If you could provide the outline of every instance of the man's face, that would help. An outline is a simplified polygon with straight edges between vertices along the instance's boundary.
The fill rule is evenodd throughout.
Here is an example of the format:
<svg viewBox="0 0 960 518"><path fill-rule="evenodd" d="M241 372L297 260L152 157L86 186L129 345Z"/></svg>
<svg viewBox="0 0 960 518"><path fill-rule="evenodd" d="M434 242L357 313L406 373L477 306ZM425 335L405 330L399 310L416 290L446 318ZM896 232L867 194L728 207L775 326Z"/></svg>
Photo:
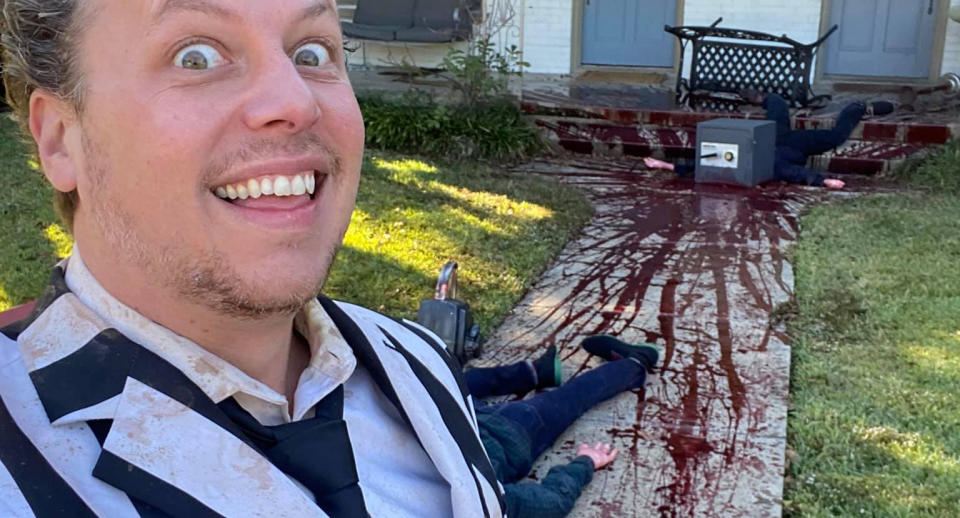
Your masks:
<svg viewBox="0 0 960 518"><path fill-rule="evenodd" d="M79 69L83 76L82 143L78 169L79 210L74 228L82 251L86 240L117 254L108 260L135 263L143 274L143 283L175 289L177 294L223 312L245 316L289 310L317 293L348 224L355 199L363 150L363 122L345 71L339 22L333 0L78 0L88 2L86 23L80 34Z"/></svg>

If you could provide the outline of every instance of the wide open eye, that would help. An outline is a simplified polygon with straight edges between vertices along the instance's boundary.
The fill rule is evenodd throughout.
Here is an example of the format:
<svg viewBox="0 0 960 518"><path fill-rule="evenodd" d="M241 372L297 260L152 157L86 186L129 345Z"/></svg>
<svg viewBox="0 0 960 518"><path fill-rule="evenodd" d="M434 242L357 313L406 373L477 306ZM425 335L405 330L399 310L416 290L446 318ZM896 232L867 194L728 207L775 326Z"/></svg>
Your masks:
<svg viewBox="0 0 960 518"><path fill-rule="evenodd" d="M221 54L213 46L206 44L193 44L184 48L178 52L174 59L174 66L191 70L206 70L214 68L223 64L225 60Z"/></svg>
<svg viewBox="0 0 960 518"><path fill-rule="evenodd" d="M330 59L329 53L325 47L318 43L308 43L299 47L293 54L293 60L296 66L316 67L324 65L328 63Z"/></svg>

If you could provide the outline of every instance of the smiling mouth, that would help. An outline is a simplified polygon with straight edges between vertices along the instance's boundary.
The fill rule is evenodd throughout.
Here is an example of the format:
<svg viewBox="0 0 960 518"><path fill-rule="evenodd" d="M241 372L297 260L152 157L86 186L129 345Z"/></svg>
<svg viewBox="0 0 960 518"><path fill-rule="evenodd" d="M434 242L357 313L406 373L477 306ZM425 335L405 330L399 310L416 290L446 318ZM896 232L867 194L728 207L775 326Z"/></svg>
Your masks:
<svg viewBox="0 0 960 518"><path fill-rule="evenodd" d="M219 198L230 203L255 208L259 205L264 205L260 208L280 208L275 203L281 201L288 202L303 201L307 198L313 200L322 187L327 175L313 170L290 175L265 175L238 182L217 186L211 191ZM248 200L264 200L259 204Z"/></svg>

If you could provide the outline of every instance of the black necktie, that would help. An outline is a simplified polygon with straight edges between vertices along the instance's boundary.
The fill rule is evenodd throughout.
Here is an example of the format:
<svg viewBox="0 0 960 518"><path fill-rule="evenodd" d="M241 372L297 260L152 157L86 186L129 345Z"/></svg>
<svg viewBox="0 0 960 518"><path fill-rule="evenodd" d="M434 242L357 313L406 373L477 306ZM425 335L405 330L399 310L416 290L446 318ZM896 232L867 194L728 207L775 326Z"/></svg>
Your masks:
<svg viewBox="0 0 960 518"><path fill-rule="evenodd" d="M276 467L305 486L313 493L320 508L332 518L367 516L362 493L358 483L358 475L345 421L343 419L343 386L341 385L316 405L316 417L276 426L263 426L231 397L218 405L226 414L263 453Z"/></svg>

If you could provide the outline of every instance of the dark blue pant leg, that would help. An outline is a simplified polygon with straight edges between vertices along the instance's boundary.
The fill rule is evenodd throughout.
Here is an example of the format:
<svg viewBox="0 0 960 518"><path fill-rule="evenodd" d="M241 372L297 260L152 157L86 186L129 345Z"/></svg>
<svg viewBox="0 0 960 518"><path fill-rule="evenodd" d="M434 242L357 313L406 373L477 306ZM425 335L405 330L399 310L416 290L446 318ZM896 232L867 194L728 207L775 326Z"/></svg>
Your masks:
<svg viewBox="0 0 960 518"><path fill-rule="evenodd" d="M464 372L465 381L470 394L475 398L483 398L493 396L516 395L523 395L536 388L535 374L532 367L528 362L523 361L510 365L486 368L476 368Z"/></svg>
<svg viewBox="0 0 960 518"><path fill-rule="evenodd" d="M832 129L826 130L803 130L790 132L783 144L799 151L809 156L826 152L839 146L845 142L863 118L867 107L862 103L853 103L848 105L840 112Z"/></svg>
<svg viewBox="0 0 960 518"><path fill-rule="evenodd" d="M806 167L785 161L776 160L774 170L776 179L796 184L804 184L814 186L822 186L824 182L823 175Z"/></svg>
<svg viewBox="0 0 960 518"><path fill-rule="evenodd" d="M533 460L551 446L558 436L564 432L574 421L594 406L622 392L644 386L646 369L636 361L625 359L606 363L574 378L557 388L537 395L530 399L506 403L498 406L494 412L517 424L527 432L531 440L531 456Z"/></svg>
<svg viewBox="0 0 960 518"><path fill-rule="evenodd" d="M775 122L777 131L776 142L780 146L791 132L791 126L789 110L789 106L783 98L776 94L769 94L764 99L763 106L766 110L766 119Z"/></svg>
<svg viewBox="0 0 960 518"><path fill-rule="evenodd" d="M692 176L695 171L695 166L696 162L691 162L683 160L680 160L675 163L674 168L675 173L680 177L685 177Z"/></svg>

